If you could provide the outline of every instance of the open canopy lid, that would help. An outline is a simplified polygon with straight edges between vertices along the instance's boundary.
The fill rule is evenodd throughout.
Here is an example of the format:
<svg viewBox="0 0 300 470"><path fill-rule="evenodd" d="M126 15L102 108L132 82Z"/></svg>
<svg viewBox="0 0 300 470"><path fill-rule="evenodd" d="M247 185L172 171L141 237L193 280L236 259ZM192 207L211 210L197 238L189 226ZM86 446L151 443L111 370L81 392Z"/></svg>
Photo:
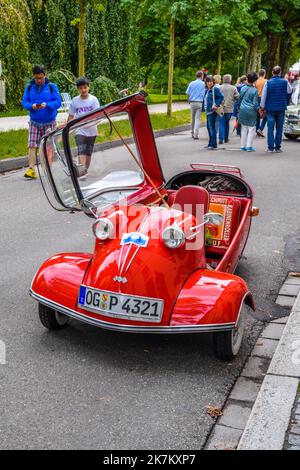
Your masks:
<svg viewBox="0 0 300 470"><path fill-rule="evenodd" d="M146 99L147 94L142 91L113 102L101 107L97 110L71 121L67 124L63 132L65 144L68 144L68 135L75 128L86 123L104 118L109 119L120 113L127 113L131 121L133 134L139 158L143 169L145 173L145 181L148 175L157 188L161 187L164 183L164 178L161 167L149 114ZM118 129L118 122L113 120L112 125ZM69 149L65 148L70 157L71 159L71 153Z"/></svg>
<svg viewBox="0 0 300 470"><path fill-rule="evenodd" d="M140 92L121 99L99 108L69 122L62 128L57 128L43 137L40 147L40 162L39 169L42 185L49 203L58 210L83 210L90 203L95 207L103 207L114 202L116 198L122 198L144 188L152 188L161 197L159 189L165 184L159 159L150 119L146 102L146 93ZM114 132L112 141L117 137L119 143L110 144L110 138L95 146L95 156L92 160L87 180L83 182L81 171L83 166L80 161L79 154L80 143L78 137L91 135L106 139L107 132ZM130 137L125 139L122 133L122 122L127 130L127 122L131 128Z"/></svg>

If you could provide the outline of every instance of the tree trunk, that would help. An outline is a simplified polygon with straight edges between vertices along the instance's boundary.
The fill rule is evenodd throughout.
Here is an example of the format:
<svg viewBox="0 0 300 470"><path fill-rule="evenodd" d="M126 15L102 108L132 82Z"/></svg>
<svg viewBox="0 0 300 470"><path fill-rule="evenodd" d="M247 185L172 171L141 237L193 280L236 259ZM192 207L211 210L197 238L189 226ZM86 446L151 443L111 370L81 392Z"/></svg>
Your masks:
<svg viewBox="0 0 300 470"><path fill-rule="evenodd" d="M280 57L280 46L282 37L281 34L270 34L268 37L267 58L267 75L271 77L273 67L277 65L279 65Z"/></svg>
<svg viewBox="0 0 300 470"><path fill-rule="evenodd" d="M247 64L246 68L247 72L254 71L258 72L261 67L261 37L258 36L251 39L250 43L249 52L248 50Z"/></svg>
<svg viewBox="0 0 300 470"><path fill-rule="evenodd" d="M220 45L218 47L218 59L217 74L221 75L222 63L222 49Z"/></svg>
<svg viewBox="0 0 300 470"><path fill-rule="evenodd" d="M81 0L80 3L80 20L79 25L78 46L78 76L84 76L85 74L85 42L86 20L86 2L85 0Z"/></svg>
<svg viewBox="0 0 300 470"><path fill-rule="evenodd" d="M280 47L280 65L282 68L282 73L284 74L288 73L290 65L290 60L292 45L292 40L290 32L286 32L285 36L282 39Z"/></svg>
<svg viewBox="0 0 300 470"><path fill-rule="evenodd" d="M170 37L169 58L169 65L168 86L168 97L167 116L171 116L172 112L172 108L173 88L174 64L174 60L175 40L175 18L173 17L171 18L170 27Z"/></svg>

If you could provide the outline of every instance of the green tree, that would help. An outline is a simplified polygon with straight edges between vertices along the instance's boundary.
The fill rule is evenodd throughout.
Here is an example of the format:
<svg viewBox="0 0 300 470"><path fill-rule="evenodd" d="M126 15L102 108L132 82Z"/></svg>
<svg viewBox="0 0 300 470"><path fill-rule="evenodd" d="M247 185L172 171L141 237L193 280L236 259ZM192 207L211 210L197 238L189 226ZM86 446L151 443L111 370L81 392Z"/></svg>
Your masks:
<svg viewBox="0 0 300 470"><path fill-rule="evenodd" d="M87 25L87 17L88 7L93 8L97 11L103 11L106 4L106 0L76 0L79 5L79 17L78 17L72 21L72 25L78 27L78 76L85 76L85 37Z"/></svg>
<svg viewBox="0 0 300 470"><path fill-rule="evenodd" d="M198 0L198 11L196 16L190 19L192 34L189 40L189 44L193 47L195 53L203 55L208 53L208 57L213 54L214 59L212 62L215 67L216 72L220 74L222 71L222 65L225 60L229 59L233 56L238 57L248 48L250 38L253 36L254 22L255 20L250 10L252 4L247 0L208 0L204 3Z"/></svg>
<svg viewBox="0 0 300 470"><path fill-rule="evenodd" d="M169 57L168 61L169 65L168 76L168 102L167 113L170 117L172 113L173 80L174 74L175 48L175 37L176 23L183 21L191 10L193 5L187 0L143 0L140 4L140 11L145 14L151 16L153 22L159 20L168 24L169 48Z"/></svg>
<svg viewBox="0 0 300 470"><path fill-rule="evenodd" d="M7 107L19 107L23 91L26 78L29 74L30 67L28 59L28 51L27 32L31 25L31 18L26 1L20 0L0 0L0 58L3 68L3 75L6 80L7 88Z"/></svg>

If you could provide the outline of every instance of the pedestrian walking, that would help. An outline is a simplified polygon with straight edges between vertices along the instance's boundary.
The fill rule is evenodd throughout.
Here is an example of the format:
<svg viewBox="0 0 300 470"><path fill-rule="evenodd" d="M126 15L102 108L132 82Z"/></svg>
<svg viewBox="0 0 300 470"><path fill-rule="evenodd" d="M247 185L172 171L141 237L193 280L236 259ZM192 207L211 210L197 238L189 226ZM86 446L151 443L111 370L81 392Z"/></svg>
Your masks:
<svg viewBox="0 0 300 470"><path fill-rule="evenodd" d="M235 100L239 98L239 94L237 90L236 86L232 85L232 76L229 74L225 74L223 78L223 83L220 87L220 90L224 96L224 101L223 105L224 109L224 115L219 116L218 120L219 124L219 144L228 143L229 139L230 121L233 113Z"/></svg>
<svg viewBox="0 0 300 470"><path fill-rule="evenodd" d="M222 104L224 100L224 96L219 88L215 86L214 76L207 76L205 82L207 89L204 101L205 113L206 111L207 126L209 137L209 142L207 147L209 150L213 150L217 149L217 133L216 128L219 114L222 108Z"/></svg>
<svg viewBox="0 0 300 470"><path fill-rule="evenodd" d="M49 80L46 76L46 71L44 65L35 65L32 70L33 78L26 87L21 103L23 108L27 110L30 114L28 143L29 151L29 167L23 176L30 179L38 178L35 170L36 160L36 154L42 138L48 131L56 127L56 121L57 111L61 106L61 99L59 91L56 85Z"/></svg>
<svg viewBox="0 0 300 470"><path fill-rule="evenodd" d="M258 75L259 77L255 85L258 92L259 106L261 103L261 99L263 92L264 87L267 82L266 75L266 70L262 69L261 68ZM260 113L257 113L256 133L258 137L260 137L264 138L265 137L263 133L263 131L266 125L267 121L265 114L261 117Z"/></svg>
<svg viewBox="0 0 300 470"><path fill-rule="evenodd" d="M93 111L100 107L100 104L96 96L89 93L90 89L90 82L88 78L84 77L80 77L77 81L76 84L79 94L78 96L72 99L69 109L68 121ZM95 142L98 133L97 126L80 127L76 132L75 140L78 150L78 160L80 164L84 166L84 174L80 177L82 178L86 177L90 165Z"/></svg>
<svg viewBox="0 0 300 470"><path fill-rule="evenodd" d="M276 65L273 69L272 76L268 81L264 87L260 107L262 114L266 111L268 132L268 147L267 151L271 153L275 152L280 153L282 152L281 146L282 140L284 117L287 106L288 100L292 93L292 87L286 79L281 78L281 67Z"/></svg>
<svg viewBox="0 0 300 470"><path fill-rule="evenodd" d="M239 122L238 121L238 99L236 99L234 105L234 107L233 116L236 117L236 121L235 126L236 132L238 136L241 136L241 126ZM237 90L240 95L240 93L241 89L246 85L247 81L247 77L246 75L242 75L242 76L238 78L236 85Z"/></svg>
<svg viewBox="0 0 300 470"><path fill-rule="evenodd" d="M196 80L192 81L187 88L186 93L188 96L188 100L190 105L191 113L191 130L192 136L195 140L199 140L199 131L201 122L201 118L203 106L203 102L205 94L205 85L203 81L203 71L198 71L196 75Z"/></svg>
<svg viewBox="0 0 300 470"><path fill-rule="evenodd" d="M239 110L239 121L241 125L241 150L245 151L252 152L256 150L253 145L256 129L257 114L259 109L258 92L254 85L258 78L258 76L255 72L251 72L247 74L247 83L241 90L239 98L239 102L238 106Z"/></svg>
<svg viewBox="0 0 300 470"><path fill-rule="evenodd" d="M217 74L212 78L214 78L215 86L216 88L220 88L222 81L222 76L218 74Z"/></svg>

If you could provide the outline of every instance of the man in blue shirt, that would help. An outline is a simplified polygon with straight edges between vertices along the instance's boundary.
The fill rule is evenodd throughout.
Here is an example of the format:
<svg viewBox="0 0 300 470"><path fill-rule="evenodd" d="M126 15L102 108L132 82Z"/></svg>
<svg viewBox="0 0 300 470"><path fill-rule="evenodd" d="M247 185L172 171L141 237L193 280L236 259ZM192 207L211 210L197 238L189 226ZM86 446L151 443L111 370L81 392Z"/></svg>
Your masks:
<svg viewBox="0 0 300 470"><path fill-rule="evenodd" d="M260 106L262 115L266 110L268 131L268 147L267 151L272 154L275 150L275 153L282 153L281 146L285 111L287 107L288 99L292 92L292 88L287 80L281 78L281 70L280 66L275 66L273 69L273 77L266 83L264 87Z"/></svg>
<svg viewBox="0 0 300 470"><path fill-rule="evenodd" d="M199 140L199 132L201 120L202 110L204 97L206 92L205 85L203 81L203 71L198 71L196 75L196 80L191 82L187 88L186 93L188 96L188 100L190 104L191 112L191 128L192 136L195 140Z"/></svg>
<svg viewBox="0 0 300 470"><path fill-rule="evenodd" d="M61 105L61 99L59 91L56 85L47 78L45 69L43 65L35 65L33 68L33 78L26 87L22 101L22 105L30 114L28 141L29 153L29 167L24 176L30 179L34 179L38 177L35 170L36 156L36 152L45 133L55 128L57 112Z"/></svg>

